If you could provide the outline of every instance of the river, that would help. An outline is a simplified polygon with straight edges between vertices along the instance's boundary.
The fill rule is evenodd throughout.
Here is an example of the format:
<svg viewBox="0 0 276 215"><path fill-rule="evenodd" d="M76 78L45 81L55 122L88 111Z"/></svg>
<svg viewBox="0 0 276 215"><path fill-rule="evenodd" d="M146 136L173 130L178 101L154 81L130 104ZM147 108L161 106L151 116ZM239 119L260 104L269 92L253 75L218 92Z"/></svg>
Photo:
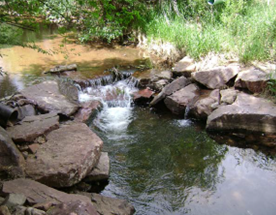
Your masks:
<svg viewBox="0 0 276 215"><path fill-rule="evenodd" d="M88 87L79 92L81 102L92 99L100 99L103 104L103 109L89 124L90 128L98 134L104 141L104 151L108 151L111 161L111 171L109 183L101 193L106 196L126 199L134 205L137 215L172 214L178 215L182 214L197 215L201 214L212 215L257 215L261 214L274 215L276 211L276 159L275 155L267 155L262 152L251 149L243 149L217 143L212 139L208 135L197 122L190 119L178 118L165 111L157 112L148 108L137 107L133 104L131 94L138 90L133 82L127 79L103 86ZM9 81L1 83L0 91L1 95L7 95L22 88L49 78L40 72L58 63L64 63L62 54L56 61L46 60L51 57L38 54L34 51L17 47L10 47L0 51L6 55L0 59L0 66L10 72ZM141 58L139 51L133 48L97 49L85 46L70 44L78 50L89 50L89 54L77 57L67 58L67 62L77 63L80 67L80 71L89 74L89 78L96 77L106 68L119 64L131 65ZM46 37L39 40L38 44L51 46L58 43L59 37ZM93 64L93 56L98 59L98 64ZM110 59L117 59L108 65L102 62L111 62ZM15 60L28 56L29 60ZM131 69L125 72L133 72Z"/></svg>

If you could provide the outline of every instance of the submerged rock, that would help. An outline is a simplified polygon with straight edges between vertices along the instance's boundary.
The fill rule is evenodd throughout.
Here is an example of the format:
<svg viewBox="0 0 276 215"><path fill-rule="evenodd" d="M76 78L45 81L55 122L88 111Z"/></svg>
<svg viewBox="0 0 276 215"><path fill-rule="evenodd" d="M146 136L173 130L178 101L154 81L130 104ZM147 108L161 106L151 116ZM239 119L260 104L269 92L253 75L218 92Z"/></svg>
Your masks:
<svg viewBox="0 0 276 215"><path fill-rule="evenodd" d="M4 172L13 177L21 176L24 175L25 161L24 157L21 153L17 148L7 132L1 127L0 128L0 172Z"/></svg>
<svg viewBox="0 0 276 215"><path fill-rule="evenodd" d="M110 215L118 214L119 215L131 215L135 213L135 211L134 207L124 200L116 199L108 197L105 197L101 195L97 194L92 194L92 201L96 208L96 209L99 214Z"/></svg>
<svg viewBox="0 0 276 215"><path fill-rule="evenodd" d="M192 73L192 78L196 81L202 84L208 88L211 89L220 89L226 86L227 83L239 73L239 66L230 66L230 65L226 67L217 67L217 68L205 71L200 71Z"/></svg>
<svg viewBox="0 0 276 215"><path fill-rule="evenodd" d="M27 163L26 173L33 179L50 186L57 187L69 187L81 181L95 166L99 160L101 148L103 143L99 137L88 128L88 126L82 123L72 123L74 124L64 126L59 129L52 132L47 135L47 142L41 145L37 151L34 157L28 156Z"/></svg>
<svg viewBox="0 0 276 215"><path fill-rule="evenodd" d="M44 74L48 74L48 73L52 74L65 72L72 71L77 71L77 66L76 64L73 64L69 65L59 65L53 68L48 71L44 72Z"/></svg>
<svg viewBox="0 0 276 215"><path fill-rule="evenodd" d="M34 116L28 116L23 119L19 124L9 128L7 130L9 134L15 142L19 143L22 142L31 142L35 140L38 136L43 135L49 132L58 128L59 126L59 116L55 113L48 113L50 114L46 114Z"/></svg>
<svg viewBox="0 0 276 215"><path fill-rule="evenodd" d="M165 104L170 111L175 114L180 115L184 114L187 106L190 106L195 102L199 95L199 88L194 84L190 84L182 89L177 91L170 96L166 97L166 98L164 101Z"/></svg>
<svg viewBox="0 0 276 215"><path fill-rule="evenodd" d="M207 129L210 131L244 131L257 132L269 134L276 134L276 105L270 101L266 100L262 98L258 98L248 94L240 93L237 97L236 101L231 105L221 106L217 109L208 117L207 124ZM276 146L276 141L274 141L274 145Z"/></svg>
<svg viewBox="0 0 276 215"><path fill-rule="evenodd" d="M246 89L253 93L259 93L264 91L267 85L267 81L269 80L269 75L261 70L254 67L250 67L250 68L245 69L239 73L236 79L235 84L235 88L244 89Z"/></svg>
<svg viewBox="0 0 276 215"><path fill-rule="evenodd" d="M34 85L24 89L21 91L22 95L32 102L33 104L37 105L37 108L45 112L54 112L68 116L69 116L75 113L78 109L78 105L69 101L59 90L59 87L57 82L53 81L48 81L35 85Z"/></svg>
<svg viewBox="0 0 276 215"><path fill-rule="evenodd" d="M219 91L217 88L216 90L209 91L211 90L205 91L202 93L198 99L190 108L190 114L201 119L206 120L207 118L218 105L219 103Z"/></svg>

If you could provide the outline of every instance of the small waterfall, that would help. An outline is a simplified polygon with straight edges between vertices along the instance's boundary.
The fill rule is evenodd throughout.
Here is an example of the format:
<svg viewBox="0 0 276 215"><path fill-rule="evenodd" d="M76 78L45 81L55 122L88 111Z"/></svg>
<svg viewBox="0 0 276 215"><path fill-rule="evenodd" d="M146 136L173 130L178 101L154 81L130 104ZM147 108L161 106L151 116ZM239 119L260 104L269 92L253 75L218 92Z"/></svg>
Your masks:
<svg viewBox="0 0 276 215"><path fill-rule="evenodd" d="M106 76L105 79L95 79L90 81L90 86L86 88L79 92L79 98L80 102L83 102L91 100L98 100L102 103L103 107L102 111L100 112L94 120L94 125L99 129L105 132L110 139L119 138L123 135L132 119L132 115L133 105L132 98L131 94L139 89L136 88L137 84L137 80L131 76L132 73L121 72L123 80L118 80L112 76Z"/></svg>
<svg viewBox="0 0 276 215"><path fill-rule="evenodd" d="M178 126L182 127L186 127L191 125L192 123L192 121L188 119L189 111L190 111L190 107L188 106L187 105L185 111L184 115L184 119L178 120L176 120L176 122L178 125Z"/></svg>

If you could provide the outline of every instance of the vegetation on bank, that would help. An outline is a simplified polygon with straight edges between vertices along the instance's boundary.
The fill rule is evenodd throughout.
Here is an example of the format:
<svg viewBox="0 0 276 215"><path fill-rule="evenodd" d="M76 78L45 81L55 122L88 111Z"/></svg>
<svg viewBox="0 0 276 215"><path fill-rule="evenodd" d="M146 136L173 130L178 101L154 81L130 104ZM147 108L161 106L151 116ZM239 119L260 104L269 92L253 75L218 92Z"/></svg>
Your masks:
<svg viewBox="0 0 276 215"><path fill-rule="evenodd" d="M198 58L206 55L211 52L214 53L228 53L236 55L242 62L275 60L276 54L276 3L268 0L224 0L224 3L213 5L208 4L206 0L93 0L0 0L0 44L19 44L15 32L20 33L19 29L36 30L37 24L37 20L33 17L43 17L45 21L58 23L63 31L67 29L78 31L78 37L81 42L86 42L97 39L109 42L116 40L123 41L128 40L135 41L136 39L133 32L138 32L144 34L148 39L148 41L158 41L169 42L187 54L194 58Z"/></svg>

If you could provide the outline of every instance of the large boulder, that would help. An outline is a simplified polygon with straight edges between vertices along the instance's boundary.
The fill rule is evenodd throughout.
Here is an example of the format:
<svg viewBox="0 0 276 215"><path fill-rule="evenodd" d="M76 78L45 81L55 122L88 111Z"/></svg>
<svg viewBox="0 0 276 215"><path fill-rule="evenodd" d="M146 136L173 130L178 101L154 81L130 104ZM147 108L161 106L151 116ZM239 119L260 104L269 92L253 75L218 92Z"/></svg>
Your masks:
<svg viewBox="0 0 276 215"><path fill-rule="evenodd" d="M59 207L60 209L60 204L71 205L79 205L82 212L87 211L91 213L78 213L81 214L89 214L94 215L98 214L95 209L91 201L88 197L82 195L72 194L68 194L54 189L35 181L28 179L15 179L17 180L7 181L3 183L2 193L7 195L10 194L23 194L27 198L28 204L35 207L39 205L42 206L42 205L57 206L58 208L54 208L48 213L51 214L55 212ZM67 209L71 207L72 211L67 211L69 215L71 212L75 212L76 207L72 207L67 206Z"/></svg>
<svg viewBox="0 0 276 215"><path fill-rule="evenodd" d="M187 106L189 106L190 107L197 99L199 95L199 88L194 84L190 84L182 89L177 91L170 96L166 97L166 98L164 101L165 104L170 111L175 114L180 115L184 114Z"/></svg>
<svg viewBox="0 0 276 215"><path fill-rule="evenodd" d="M50 114L46 114L34 116L28 116L23 119L19 124L9 128L7 130L9 134L15 142L19 143L22 142L31 142L35 140L38 136L43 135L49 132L58 128L59 126L59 116L55 113L48 113Z"/></svg>
<svg viewBox="0 0 276 215"><path fill-rule="evenodd" d="M31 86L22 90L21 92L24 97L33 102L33 104L37 105L38 109L39 109L46 112L56 112L64 115L69 116L75 113L78 109L78 105L74 103L70 102L68 98L60 92L58 83L55 81L47 81L45 82Z"/></svg>
<svg viewBox="0 0 276 215"><path fill-rule="evenodd" d="M34 156L28 156L27 163L26 173L33 179L50 186L55 187L69 187L81 181L95 166L99 160L101 148L103 143L99 137L89 129L87 125L82 123L74 123L69 125L65 125L59 129L54 131L47 135L47 142L41 145Z"/></svg>
<svg viewBox="0 0 276 215"><path fill-rule="evenodd" d="M261 70L254 67L249 67L251 68L247 68L241 71L238 75L235 82L235 88L244 89L248 90L253 93L259 93L264 91L267 85L267 81L269 80L269 75Z"/></svg>
<svg viewBox="0 0 276 215"><path fill-rule="evenodd" d="M151 101L150 106L154 106L157 105L157 104L168 96L172 95L175 92L185 87L191 83L190 80L184 77L180 77L164 87L162 91L156 96L155 96L153 100Z"/></svg>
<svg viewBox="0 0 276 215"><path fill-rule="evenodd" d="M207 129L210 131L240 131L259 132L269 134L276 134L276 105L272 102L262 98L258 98L248 94L240 93L237 97L236 101L231 105L221 106L210 114L207 121Z"/></svg>
<svg viewBox="0 0 276 215"><path fill-rule="evenodd" d="M200 83L210 89L220 89L225 87L227 83L239 73L239 66L238 66L234 65L236 66L218 67L217 68L205 71L199 71L192 73L192 78L196 81Z"/></svg>
<svg viewBox="0 0 276 215"><path fill-rule="evenodd" d="M214 90L209 90L203 91L197 101L190 107L190 111L189 113L194 116L201 119L206 120L207 118L212 112L219 104L219 95L220 93L218 89Z"/></svg>
<svg viewBox="0 0 276 215"><path fill-rule="evenodd" d="M25 166L25 159L17 148L7 132L1 127L0 128L0 171L10 174L15 177L23 175Z"/></svg>
<svg viewBox="0 0 276 215"><path fill-rule="evenodd" d="M174 65L173 70L173 74L176 76L182 76L182 75L186 77L191 77L191 73L195 71L196 70L196 66L194 62L190 57L187 56L185 57Z"/></svg>
<svg viewBox="0 0 276 215"><path fill-rule="evenodd" d="M133 206L131 205L125 200L116 199L108 197L105 197L101 195L92 193L92 200L93 204L95 204L96 209L99 214L110 215L118 214L119 215L131 215L135 213L135 210Z"/></svg>

